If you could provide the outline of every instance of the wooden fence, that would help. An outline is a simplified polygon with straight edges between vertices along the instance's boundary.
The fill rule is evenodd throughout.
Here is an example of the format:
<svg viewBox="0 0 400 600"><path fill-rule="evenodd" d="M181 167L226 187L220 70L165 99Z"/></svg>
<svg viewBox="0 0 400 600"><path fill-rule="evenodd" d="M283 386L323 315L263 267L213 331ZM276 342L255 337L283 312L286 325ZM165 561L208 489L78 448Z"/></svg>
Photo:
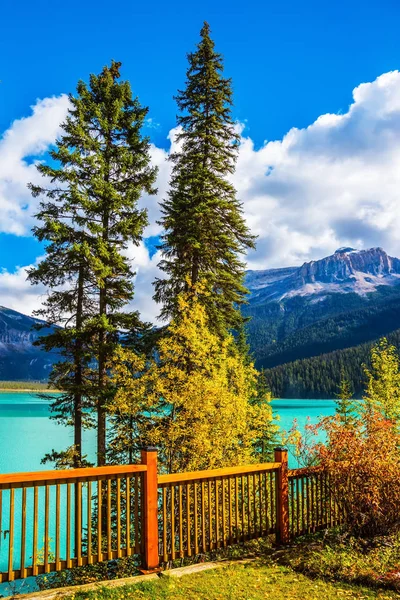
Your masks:
<svg viewBox="0 0 400 600"><path fill-rule="evenodd" d="M287 543L292 537L339 524L342 518L335 502L329 475L318 469L288 470L287 450L275 450L275 462L179 474L157 475L157 450L148 448L142 451L141 464L133 465L5 475L0 475L0 582L8 581L113 559L136 555L141 557L144 572L157 570L161 564L177 558L189 557L271 534L275 535L278 543Z"/></svg>

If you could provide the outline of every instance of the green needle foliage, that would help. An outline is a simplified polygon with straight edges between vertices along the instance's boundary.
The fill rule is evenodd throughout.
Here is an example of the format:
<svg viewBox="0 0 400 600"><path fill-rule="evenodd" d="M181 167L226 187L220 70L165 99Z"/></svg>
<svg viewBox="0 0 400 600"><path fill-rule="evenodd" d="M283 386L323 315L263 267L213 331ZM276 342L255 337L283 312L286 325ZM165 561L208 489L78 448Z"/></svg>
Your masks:
<svg viewBox="0 0 400 600"><path fill-rule="evenodd" d="M47 242L45 259L28 275L33 283L43 283L51 289L41 314L49 323L63 325L40 340L45 348L59 350L63 359L54 368L51 379L53 385L65 391L53 407L62 422L75 425L74 452L81 461L81 428L86 404L95 408L97 415L97 462L104 465L106 454L106 404L110 402L109 391L106 386L106 363L114 351L122 329L131 333L142 326L137 313L122 311L132 299L134 292L133 280L134 274L126 254L127 244L139 245L147 219L146 211L138 208L138 200L143 191L153 195L156 170L150 165L149 140L140 134L147 111L132 94L130 84L120 80L120 64L113 61L110 67L104 67L100 75L91 75L89 85L82 81L78 83L76 96L70 96L71 107L62 128L63 134L50 154L56 165L39 165L38 169L48 182L48 187L30 186L34 196L43 195L47 198L41 203L38 218L41 224L33 230L38 240Z"/></svg>
<svg viewBox="0 0 400 600"><path fill-rule="evenodd" d="M356 421L359 408L359 401L354 399L354 393L350 381L345 377L343 372L339 388L339 392L336 396L335 405L336 403L336 413L340 418L342 423L346 426L352 427Z"/></svg>
<svg viewBox="0 0 400 600"><path fill-rule="evenodd" d="M223 335L227 329L239 327L242 322L239 307L244 301L247 291L243 284L244 265L240 257L250 248L254 248L254 239L244 221L242 206L228 177L234 173L239 141L231 115L232 97L231 81L223 77L223 64L221 55L215 52L209 26L206 22L201 31L201 40L195 52L188 55L189 67L187 71L186 89L178 93L176 100L181 113L177 119L180 130L177 139L180 149L170 157L174 164L168 198L161 204L162 218L160 222L165 231L161 247L164 259L158 264L167 277L155 281L155 300L163 304L160 317L168 319L177 313L177 298L181 292L186 292L200 280L205 284L209 294L204 299L209 321L215 331Z"/></svg>

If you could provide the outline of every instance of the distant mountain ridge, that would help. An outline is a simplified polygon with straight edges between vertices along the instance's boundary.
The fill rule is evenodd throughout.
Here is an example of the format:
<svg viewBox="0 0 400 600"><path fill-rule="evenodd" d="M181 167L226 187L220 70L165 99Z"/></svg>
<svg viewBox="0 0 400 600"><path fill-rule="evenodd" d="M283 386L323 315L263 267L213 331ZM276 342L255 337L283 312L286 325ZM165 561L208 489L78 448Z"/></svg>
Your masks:
<svg viewBox="0 0 400 600"><path fill-rule="evenodd" d="M317 261L311 261L300 266L260 271L247 271L246 284L250 291L249 304L243 308L244 315L252 318L248 324L249 342L258 367L270 368L297 360L311 357L368 342L400 328L400 259L389 256L381 247L360 251L347 247L337 249L334 254Z"/></svg>
<svg viewBox="0 0 400 600"><path fill-rule="evenodd" d="M340 248L332 255L300 266L247 272L246 284L250 291L249 302L243 309L244 315L252 318L247 324L250 346L258 368L271 368L365 344L400 329L400 259L389 256L381 247L358 251L352 248ZM43 381L47 380L52 364L58 355L46 353L34 345L35 339L46 333L45 329L39 331L33 327L41 321L0 306L0 380ZM296 389L296 381L291 381L290 389Z"/></svg>
<svg viewBox="0 0 400 600"><path fill-rule="evenodd" d="M45 352L33 345L36 339L49 330L44 329L39 331L33 327L43 322L39 320L22 314L16 311L0 306L0 379L13 381L17 380L26 381L33 380L44 381L48 378L55 355Z"/></svg>
<svg viewBox="0 0 400 600"><path fill-rule="evenodd" d="M247 271L246 276L246 284L250 291L253 304L258 299L262 301L267 298L277 300L297 295L321 294L322 292L335 293L345 293L354 292L360 295L364 295L375 290L379 285L395 285L400 283L400 259L389 256L383 249L378 247L359 251L352 248L345 247L337 249L334 254L320 260L307 262L299 267L289 267L281 269L273 269L261 271Z"/></svg>

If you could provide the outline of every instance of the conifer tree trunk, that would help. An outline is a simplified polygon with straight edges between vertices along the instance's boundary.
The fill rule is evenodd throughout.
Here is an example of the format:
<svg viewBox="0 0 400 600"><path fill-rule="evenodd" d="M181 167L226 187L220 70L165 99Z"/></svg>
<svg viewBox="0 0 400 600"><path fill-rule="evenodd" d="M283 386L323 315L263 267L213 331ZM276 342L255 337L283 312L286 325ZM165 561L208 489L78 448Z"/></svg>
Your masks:
<svg viewBox="0 0 400 600"><path fill-rule="evenodd" d="M82 264L79 269L78 278L77 303L76 322L77 337L75 345L75 382L74 405L74 445L75 449L74 460L74 464L75 468L82 466L82 386L83 382L82 371L82 340L81 340L83 321L83 306L84 284L84 270Z"/></svg>

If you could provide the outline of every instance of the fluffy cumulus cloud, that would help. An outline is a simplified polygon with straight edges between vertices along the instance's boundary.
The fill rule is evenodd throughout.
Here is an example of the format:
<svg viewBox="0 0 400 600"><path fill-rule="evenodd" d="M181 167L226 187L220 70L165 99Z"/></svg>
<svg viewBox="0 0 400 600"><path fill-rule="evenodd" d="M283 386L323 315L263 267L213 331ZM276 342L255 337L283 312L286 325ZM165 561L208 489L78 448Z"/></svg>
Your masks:
<svg viewBox="0 0 400 600"><path fill-rule="evenodd" d="M68 107L68 98L65 94L60 96L39 100L32 108L32 114L28 117L14 121L0 139L0 232L22 235L29 233L37 207L38 199L33 198L27 186L28 182L39 183L41 178L34 164L43 157L60 132L60 124L64 121Z"/></svg>
<svg viewBox="0 0 400 600"><path fill-rule="evenodd" d="M382 245L389 253L400 256L400 114L400 73L396 71L379 76L374 82L362 84L353 91L353 101L347 113L322 115L306 129L291 129L282 140L269 142L257 151L251 139L243 136L238 164L234 182L243 201L247 220L252 229L259 237L257 250L249 255L248 263L251 268L263 268L293 265L332 253L338 246L349 245L358 248Z"/></svg>
<svg viewBox="0 0 400 600"><path fill-rule="evenodd" d="M18 267L11 273L5 270L0 271L0 305L17 311L26 314L31 315L34 310L40 307L41 300L45 298L47 289L43 286L32 286L27 283L27 269L32 265L22 267Z"/></svg>
<svg viewBox="0 0 400 600"><path fill-rule="evenodd" d="M267 142L258 149L241 128L241 144L236 172L232 179L243 203L245 216L252 231L259 236L257 248L247 256L249 268L265 268L293 265L330 254L339 246L367 247L380 245L393 255L400 256L400 72L395 71L381 75L373 82L360 84L353 92L353 101L346 113L322 115L307 128L290 130L281 140ZM65 116L68 104L67 96L38 101L29 117L14 122L0 141L0 231L22 235L29 231L36 205L26 188L26 182L39 180L31 157L41 158L59 133L59 124ZM142 312L144 318L154 320L158 310L152 301L152 282L158 274L159 254L150 255L146 244L127 249L136 271L136 292L134 306ZM151 147L152 162L159 167L157 196L142 196L141 205L148 208L150 223L145 232L145 238L160 235L158 201L166 196L171 167L168 157L170 151L176 150L175 129L169 135L170 149ZM38 291L31 291L25 282L24 267L14 273L0 272L0 304L29 313L38 299Z"/></svg>

